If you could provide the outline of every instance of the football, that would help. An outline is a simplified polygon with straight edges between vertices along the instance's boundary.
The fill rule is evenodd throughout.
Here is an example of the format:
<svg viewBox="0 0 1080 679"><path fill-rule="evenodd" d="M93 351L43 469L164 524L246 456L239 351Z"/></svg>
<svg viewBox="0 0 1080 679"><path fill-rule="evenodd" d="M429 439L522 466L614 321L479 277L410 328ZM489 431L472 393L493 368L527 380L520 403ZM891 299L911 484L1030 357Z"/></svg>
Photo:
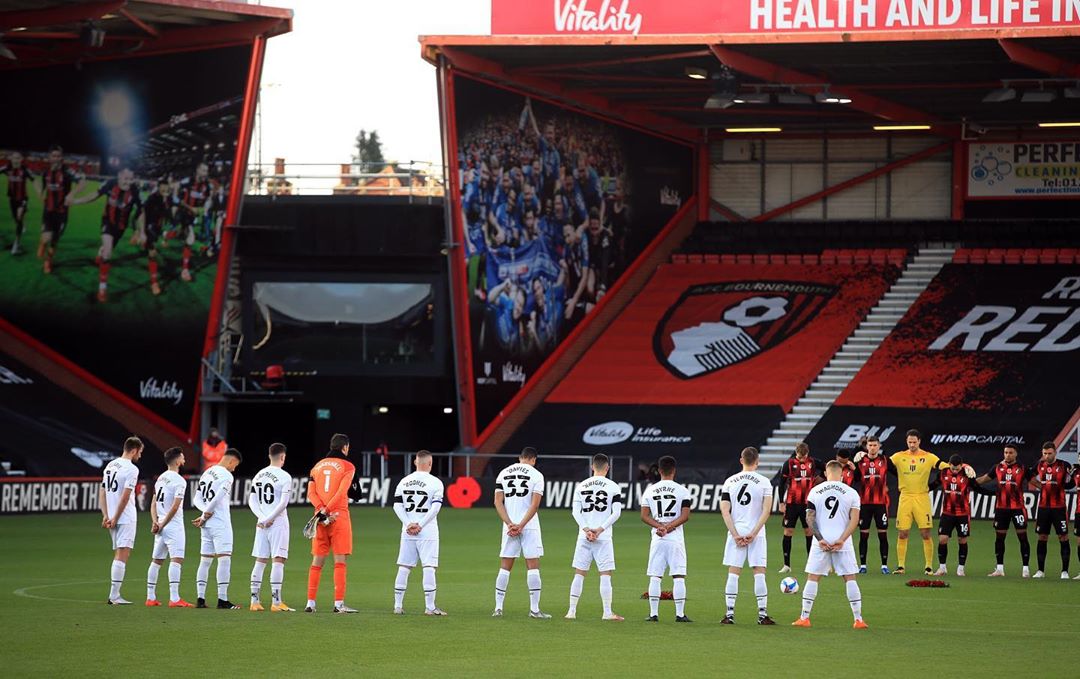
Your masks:
<svg viewBox="0 0 1080 679"><path fill-rule="evenodd" d="M787 577L780 581L780 589L783 594L793 594L798 592L800 587L798 581L793 577Z"/></svg>

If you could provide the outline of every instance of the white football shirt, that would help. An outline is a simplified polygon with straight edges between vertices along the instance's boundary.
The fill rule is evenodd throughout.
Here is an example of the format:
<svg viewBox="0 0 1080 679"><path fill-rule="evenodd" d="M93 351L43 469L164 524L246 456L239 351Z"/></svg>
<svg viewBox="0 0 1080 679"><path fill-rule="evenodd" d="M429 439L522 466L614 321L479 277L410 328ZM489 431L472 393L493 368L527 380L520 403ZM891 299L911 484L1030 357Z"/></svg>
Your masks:
<svg viewBox="0 0 1080 679"><path fill-rule="evenodd" d="M829 543L835 543L843 535L850 519L851 508L861 508L860 496L857 491L840 481L828 481L812 488L807 498L807 508L815 511L818 529L822 537ZM852 548L852 539L849 535L844 548Z"/></svg>
<svg viewBox="0 0 1080 679"><path fill-rule="evenodd" d="M213 516L203 525L214 525L231 526L230 506L231 502L231 491L233 483L233 475L226 469L218 464L207 469L200 477L193 502L196 507L202 511L213 511Z"/></svg>
<svg viewBox="0 0 1080 679"><path fill-rule="evenodd" d="M662 480L647 487L641 497L641 503L649 508L650 514L653 519L661 524L670 523L682 514L682 507L689 507L691 503L689 491L682 485L672 480ZM663 537L657 536L655 530L651 530L652 541L664 540L684 543L683 528L681 525Z"/></svg>
<svg viewBox="0 0 1080 679"><path fill-rule="evenodd" d="M433 508L442 504L444 495L444 485L441 480L427 472L416 471L402 479L397 485L394 492L394 502L402 504L408 521L402 526L402 539L418 540L438 539L439 533L437 518L431 519L415 537L404 532L407 525L413 523L422 524Z"/></svg>
<svg viewBox="0 0 1080 679"><path fill-rule="evenodd" d="M183 518L183 507L182 502L186 494L186 482L179 473L167 470L159 476L155 484L154 499L159 520L164 519L171 509L176 499L181 499L181 505L169 524L182 524Z"/></svg>
<svg viewBox="0 0 1080 679"><path fill-rule="evenodd" d="M115 516L125 489L130 489L131 492L127 503L123 508L118 521L118 525L136 522L135 491L138 479L138 468L129 460L121 457L113 460L107 464L103 473L102 487L106 490L106 508L109 518Z"/></svg>
<svg viewBox="0 0 1080 679"><path fill-rule="evenodd" d="M287 506L291 495L293 479L284 469L270 465L266 467L256 474L252 481L249 505L259 521L265 520L276 512L283 502ZM284 521L287 525L288 519L287 512L282 511L274 521Z"/></svg>
<svg viewBox="0 0 1080 679"><path fill-rule="evenodd" d="M729 477L722 488L721 499L731 502L731 515L733 524L740 535L746 535L756 526L763 512L763 504L766 497L771 497L773 490L771 483L767 478L756 472L748 472L744 471Z"/></svg>
<svg viewBox="0 0 1080 679"><path fill-rule="evenodd" d="M522 463L516 463L502 470L496 480L495 491L504 493L504 505L511 521L516 523L522 519L528 511L532 504L534 494L543 496L544 488L544 476L535 467ZM540 519L538 513L524 526L524 530L541 530Z"/></svg>
<svg viewBox="0 0 1080 679"><path fill-rule="evenodd" d="M612 515L614 505L623 503L620 485L606 477L598 476L593 476L578 484L575 490L572 501L572 507L579 512L586 527L597 528L604 525ZM613 525L599 535L597 541L612 541ZM579 540L585 539L584 533L579 531Z"/></svg>

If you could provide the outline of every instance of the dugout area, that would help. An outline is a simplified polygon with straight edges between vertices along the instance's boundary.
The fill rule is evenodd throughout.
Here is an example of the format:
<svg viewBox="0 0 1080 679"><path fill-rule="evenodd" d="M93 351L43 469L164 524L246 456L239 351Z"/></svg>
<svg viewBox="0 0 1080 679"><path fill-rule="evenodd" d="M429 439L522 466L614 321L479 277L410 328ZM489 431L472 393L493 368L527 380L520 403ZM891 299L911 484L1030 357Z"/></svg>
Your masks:
<svg viewBox="0 0 1080 679"><path fill-rule="evenodd" d="M669 267L683 265L685 275L708 281L711 271L774 277L792 273L774 265L896 268L887 285L928 256L937 268L977 263L1054 265L1061 275L1075 274L1075 218L1080 179L1076 140L1080 138L1080 14L1058 3L1033 2L1032 16L969 2L956 3L953 22L920 3L862 2L865 22L841 24L832 12L845 3L693 3L665 9L660 3L569 3L562 14L495 1L490 36L421 36L422 55L438 68L444 136L452 188L447 220L455 244L467 238L460 179L468 177L473 161L461 146L455 87L476 81L684 145L692 155L692 184L672 216L597 305L596 315L573 328L555 350L531 367L521 389L495 394L470 335L468 259L451 258L462 441L484 452L510 449L551 429L543 423L562 420L574 430L548 447L579 446L597 423L649 418L667 432L703 419L763 439L780 454L789 441L777 436L795 398L775 412L748 411L728 420L711 413L644 410L679 398L649 394L653 377L607 384L595 398L587 387L647 355L610 354L607 367L587 368L628 313L622 337L631 343L646 325L641 311L627 311ZM814 418L832 428L797 431L824 451L838 446L850 425L878 416L878 432L898 421L922 417L943 437L964 407L964 395L944 405L892 403L896 410L874 410L864 397L845 404L840 389ZM1076 402L1070 402L1048 422L1024 422L1025 436L1075 442ZM987 430L989 419L962 419L953 429ZM1058 353L1057 371L1075 369L1075 359ZM1022 404L998 412L1002 418L1031 410ZM815 368L822 375L838 341ZM932 284L928 277L906 308ZM934 243L946 249L919 254ZM861 367L877 345L859 357ZM628 343L609 341L614 351Z"/></svg>

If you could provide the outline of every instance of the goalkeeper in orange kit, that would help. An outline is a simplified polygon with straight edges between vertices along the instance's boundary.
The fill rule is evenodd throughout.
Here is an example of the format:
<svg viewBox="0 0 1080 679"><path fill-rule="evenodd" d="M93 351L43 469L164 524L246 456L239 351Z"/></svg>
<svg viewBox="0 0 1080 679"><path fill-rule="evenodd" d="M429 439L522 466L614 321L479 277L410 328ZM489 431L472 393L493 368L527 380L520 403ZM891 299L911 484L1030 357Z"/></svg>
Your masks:
<svg viewBox="0 0 1080 679"><path fill-rule="evenodd" d="M305 529L305 535L312 538L312 564L309 571L308 590L308 600L305 612L314 613L316 609L316 598L323 564L332 549L334 556L334 613L356 613L357 611L345 605L347 557L352 553L352 532L348 504L348 492L355 474L355 466L347 460L350 439L344 434L333 434L330 443L330 452L312 468L308 486L308 499L317 512Z"/></svg>

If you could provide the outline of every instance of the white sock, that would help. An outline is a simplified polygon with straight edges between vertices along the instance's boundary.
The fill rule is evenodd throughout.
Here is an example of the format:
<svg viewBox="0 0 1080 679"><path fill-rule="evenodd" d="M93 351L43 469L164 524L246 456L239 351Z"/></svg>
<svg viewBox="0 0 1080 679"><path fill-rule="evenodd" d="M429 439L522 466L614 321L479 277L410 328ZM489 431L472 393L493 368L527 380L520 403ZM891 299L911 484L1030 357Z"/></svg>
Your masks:
<svg viewBox="0 0 1080 679"><path fill-rule="evenodd" d="M725 589L726 609L726 615L730 616L734 616L735 609L739 586L739 576L729 572Z"/></svg>
<svg viewBox="0 0 1080 679"><path fill-rule="evenodd" d="M661 578L657 577L650 577L648 592L649 592L650 616L657 616L661 591Z"/></svg>
<svg viewBox="0 0 1080 679"><path fill-rule="evenodd" d="M759 616L767 615L767 608L768 590L764 573L754 575L754 589L757 600Z"/></svg>
<svg viewBox="0 0 1080 679"><path fill-rule="evenodd" d="M510 576L510 571L501 568L498 573L495 585L495 608L502 611Z"/></svg>
<svg viewBox="0 0 1080 679"><path fill-rule="evenodd" d="M309 599L306 606L311 609L315 610L316 606L316 601L312 599Z"/></svg>
<svg viewBox="0 0 1080 679"><path fill-rule="evenodd" d="M252 603L261 603L261 586L266 566L265 562L255 561L253 567L251 575L251 597Z"/></svg>
<svg viewBox="0 0 1080 679"><path fill-rule="evenodd" d="M603 606L603 612L604 616L608 616L612 615L612 584L610 575L600 575L600 595Z"/></svg>
<svg viewBox="0 0 1080 679"><path fill-rule="evenodd" d="M584 576L575 572L571 585L568 612L570 614L575 614L578 602L583 590Z"/></svg>
<svg viewBox="0 0 1080 679"><path fill-rule="evenodd" d="M147 576L147 600L156 600L156 588L160 569L160 565L152 561L149 566Z"/></svg>
<svg viewBox="0 0 1080 679"><path fill-rule="evenodd" d="M532 569L527 571L527 585L529 590L530 604L530 610L535 612L540 610L539 606L540 602L542 585L540 573L539 569Z"/></svg>
<svg viewBox="0 0 1080 679"><path fill-rule="evenodd" d="M425 600L425 605L427 610L435 610L436 588L436 569L432 567L423 567L423 584Z"/></svg>
<svg viewBox="0 0 1080 679"><path fill-rule="evenodd" d="M344 600L335 600L334 605L336 608L340 608L344 607Z"/></svg>
<svg viewBox="0 0 1080 679"><path fill-rule="evenodd" d="M855 620L858 621L862 620L861 607L861 592L856 580L851 580L846 583L846 592L852 611Z"/></svg>
<svg viewBox="0 0 1080 679"><path fill-rule="evenodd" d="M402 566L399 566L394 586L394 608L402 608L405 593L410 573L410 569Z"/></svg>
<svg viewBox="0 0 1080 679"><path fill-rule="evenodd" d="M808 580L803 590L801 619L808 619L810 615L818 589L818 582Z"/></svg>
<svg viewBox="0 0 1080 679"><path fill-rule="evenodd" d="M217 591L219 600L228 601L228 590L230 581L231 569L231 556L219 556L217 565L216 576Z"/></svg>
<svg viewBox="0 0 1080 679"><path fill-rule="evenodd" d="M170 562L168 572L169 581L170 601L178 601L180 598L179 590L182 570L182 564L177 562Z"/></svg>
<svg viewBox="0 0 1080 679"><path fill-rule="evenodd" d="M120 589L125 575L126 567L126 563L113 559L111 567L111 577L110 600L114 600L120 598Z"/></svg>
<svg viewBox="0 0 1080 679"><path fill-rule="evenodd" d="M283 583L284 567L284 563L275 561L271 563L270 581L272 596L272 600L273 604L278 605L282 604L281 591Z"/></svg>
<svg viewBox="0 0 1080 679"><path fill-rule="evenodd" d="M684 611L686 596L686 587L685 578L673 578L673 594L676 616L681 617L684 615Z"/></svg>
<svg viewBox="0 0 1080 679"><path fill-rule="evenodd" d="M201 599L205 599L210 569L213 562L213 557L202 556L197 571L197 597Z"/></svg>

